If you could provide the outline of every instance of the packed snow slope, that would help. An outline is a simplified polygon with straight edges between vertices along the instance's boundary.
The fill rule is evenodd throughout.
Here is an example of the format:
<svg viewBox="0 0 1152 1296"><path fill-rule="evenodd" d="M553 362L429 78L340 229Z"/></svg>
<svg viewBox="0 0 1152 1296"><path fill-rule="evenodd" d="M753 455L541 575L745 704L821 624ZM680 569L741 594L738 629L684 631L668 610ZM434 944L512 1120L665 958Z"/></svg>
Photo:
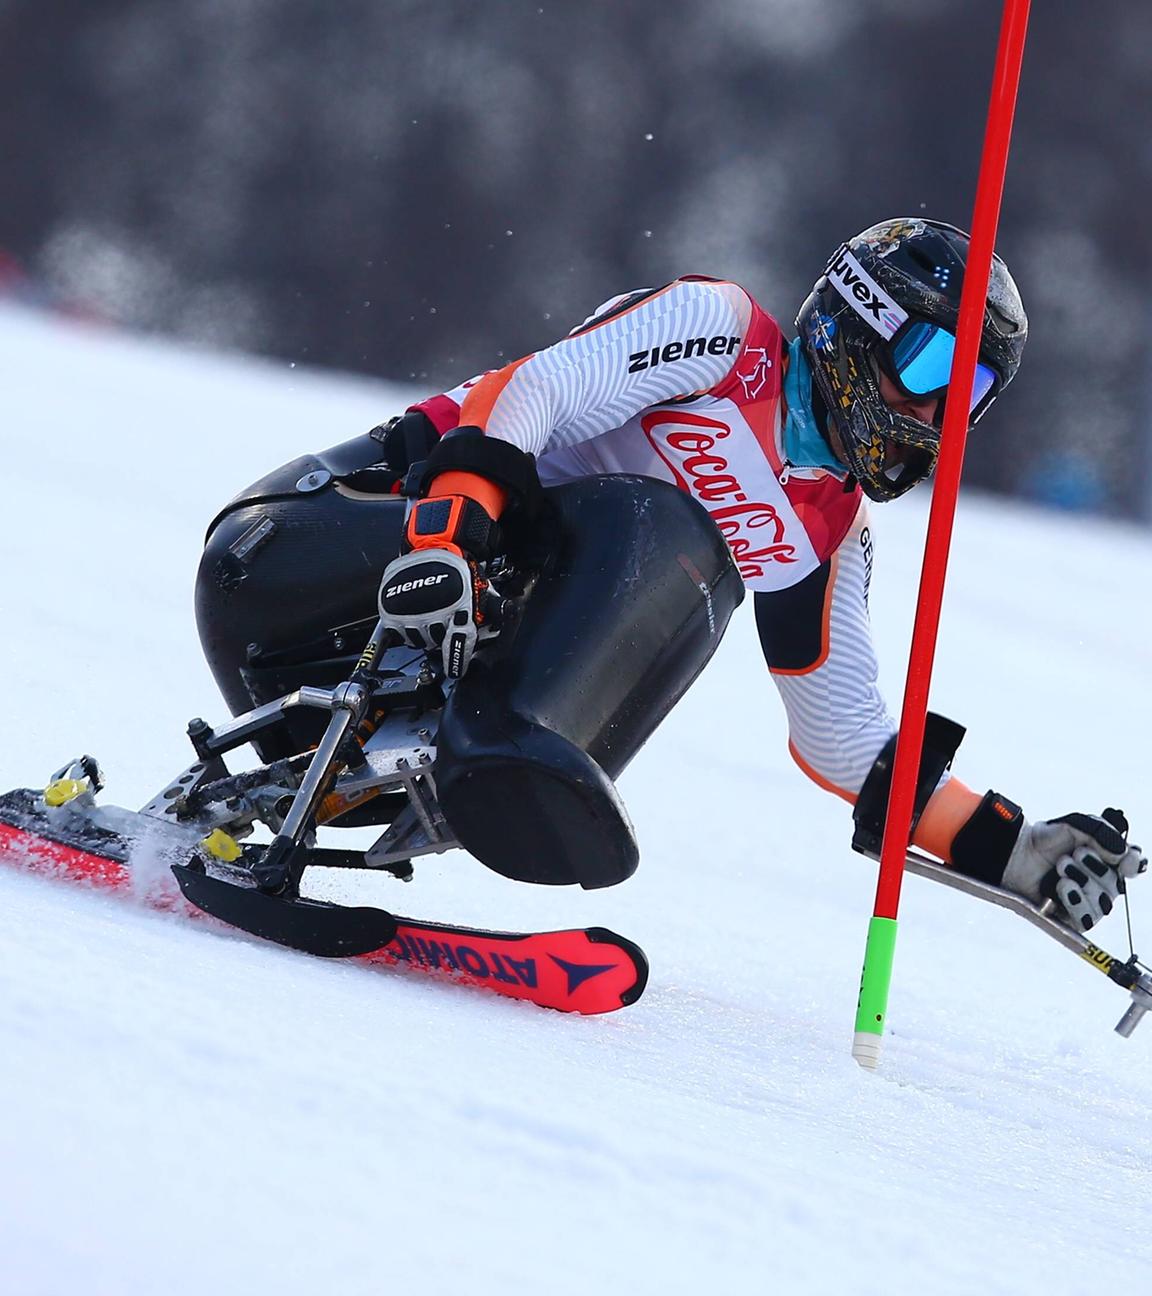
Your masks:
<svg viewBox="0 0 1152 1296"><path fill-rule="evenodd" d="M608 893L532 888L496 877L460 853L421 864L412 887L373 878L359 888L414 915L510 928L603 924L639 940L653 960L650 988L638 1006L607 1018L577 1019L419 978L315 960L26 876L0 870L0 1291L26 1296L245 1293L518 1292L1045 1293L1152 1290L1152 1023L1126 1042L1112 1032L1127 996L1017 918L916 879L907 880L885 1055L877 1075L859 1071L848 1052L875 867L849 852L849 811L805 780L788 760L781 708L760 658L747 605L704 676L621 780L644 850L637 877ZM8 310L0 313L0 445L3 451L0 788L38 783L75 753L96 753L110 778L104 799L136 808L186 762L186 720L223 715L197 648L190 591L205 523L231 494L282 460L356 435L404 404L389 387L126 340ZM1117 803L1129 811L1137 840L1152 833L1147 751L1152 725L1152 536L1136 529L968 497L961 505L932 704L971 728L956 770L979 788L997 786L1037 817ZM900 697L927 501L915 498L877 511L873 612L890 698ZM1152 954L1152 879L1134 885L1137 945ZM1099 933L1107 948L1127 952L1122 916Z"/></svg>

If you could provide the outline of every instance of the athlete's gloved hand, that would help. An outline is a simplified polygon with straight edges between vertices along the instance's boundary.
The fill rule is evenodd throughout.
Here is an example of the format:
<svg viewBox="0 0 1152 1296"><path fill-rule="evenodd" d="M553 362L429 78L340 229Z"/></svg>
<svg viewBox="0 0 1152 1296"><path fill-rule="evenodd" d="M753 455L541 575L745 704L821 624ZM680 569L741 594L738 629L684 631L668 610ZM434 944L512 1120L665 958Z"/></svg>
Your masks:
<svg viewBox="0 0 1152 1296"><path fill-rule="evenodd" d="M480 640L497 632L506 601L492 593L484 564L504 553L503 520L511 515L521 528L535 520L540 510L542 493L534 458L508 442L487 436L479 426L468 425L449 431L430 451L416 482L410 480L405 489L423 497L413 500L406 522L401 556L386 569L379 596L381 617L407 643L442 650L446 676L456 679L465 673Z"/></svg>
<svg viewBox="0 0 1152 1296"><path fill-rule="evenodd" d="M421 411L414 410L394 417L372 429L367 435L380 445L380 461L345 476L343 480L354 488L377 493L400 493L406 475L412 466L425 460L439 439L439 434L429 418Z"/></svg>
<svg viewBox="0 0 1152 1296"><path fill-rule="evenodd" d="M1140 848L1126 841L1127 823L1119 812L1105 812L1106 817L1075 813L1054 820L1029 823L1025 819L1004 870L1002 886L1037 902L1052 898L1060 904L1070 926L1078 930L1089 930L1111 911L1127 880L1147 870L1147 860Z"/></svg>
<svg viewBox="0 0 1152 1296"><path fill-rule="evenodd" d="M415 501L408 516L403 546L412 552L404 553L386 568L379 590L380 618L405 642L415 647L442 650L445 676L458 679L465 673L481 638L494 632L493 620L501 602L480 572L479 563L493 556L499 543L499 529L490 512L476 499L464 494L445 494ZM475 485L471 474L444 474L443 480L455 479L465 485Z"/></svg>
<svg viewBox="0 0 1152 1296"><path fill-rule="evenodd" d="M488 583L478 574L477 566L456 549L435 547L417 550L395 559L384 571L379 594L380 618L406 643L417 648L442 649L445 675L457 679L465 673L481 637L492 632L492 594Z"/></svg>
<svg viewBox="0 0 1152 1296"><path fill-rule="evenodd" d="M1148 862L1140 848L1127 842L1128 823L1121 812L1110 808L1098 816L1075 812L1057 819L1029 823L1017 804L991 790L955 836L951 848L951 864L958 871L1013 892L1039 904L1049 899L1060 905L1062 919L1075 930L1088 930L1110 912L1127 879L1145 871Z"/></svg>

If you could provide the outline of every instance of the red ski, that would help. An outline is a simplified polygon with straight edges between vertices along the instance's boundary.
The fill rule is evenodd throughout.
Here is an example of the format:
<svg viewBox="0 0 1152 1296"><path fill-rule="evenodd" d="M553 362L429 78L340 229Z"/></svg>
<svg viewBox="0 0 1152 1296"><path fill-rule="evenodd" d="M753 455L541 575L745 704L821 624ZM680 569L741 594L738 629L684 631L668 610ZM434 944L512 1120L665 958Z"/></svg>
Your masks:
<svg viewBox="0 0 1152 1296"><path fill-rule="evenodd" d="M191 853L183 837L171 843L173 872L185 896L171 883L171 873L163 869L153 886L133 875L131 843L124 834L79 813L46 810L39 794L25 789L0 795L0 864L120 894L152 907L200 918L206 906L199 890L225 896L246 912L234 919L224 906L211 909L224 922L309 952L418 971L561 1011L600 1015L636 1003L646 985L648 966L642 950L632 942L602 927L538 933L509 933L409 919L372 908L354 909L305 900L288 903L206 875L197 865L188 866ZM279 918L289 910L293 921L328 930L322 938L295 939L273 934L247 919L247 911L263 907ZM152 836L168 826L121 810L126 821L139 821Z"/></svg>

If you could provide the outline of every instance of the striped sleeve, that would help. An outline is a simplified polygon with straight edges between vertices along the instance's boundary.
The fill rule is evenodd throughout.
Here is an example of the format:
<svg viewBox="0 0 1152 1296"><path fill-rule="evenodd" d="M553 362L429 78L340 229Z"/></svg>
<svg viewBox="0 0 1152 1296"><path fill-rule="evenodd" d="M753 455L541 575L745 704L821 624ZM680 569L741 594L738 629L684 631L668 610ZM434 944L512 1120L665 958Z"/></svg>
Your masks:
<svg viewBox="0 0 1152 1296"><path fill-rule="evenodd" d="M878 686L878 665L870 629L867 598L872 548L867 509L863 502L850 530L825 568L825 580L813 583L802 607L803 593L756 594L756 610L766 657L787 713L791 754L801 769L823 787L853 803L875 759L896 728ZM774 637L770 628L788 618L786 632Z"/></svg>
<svg viewBox="0 0 1152 1296"><path fill-rule="evenodd" d="M791 589L755 595L757 623L764 652L788 716L790 754L802 770L820 786L854 804L875 759L897 729L878 686L878 666L870 630L867 602L873 544L866 506L863 502L851 528L832 558ZM983 799L946 769L913 831L913 843L948 863L954 837Z"/></svg>
<svg viewBox="0 0 1152 1296"><path fill-rule="evenodd" d="M623 309L608 313L552 346L487 375L470 387L461 407L460 421L538 455L567 447L617 427L648 406L708 391L727 376L737 356L751 316L751 301L743 289L726 281L681 279Z"/></svg>

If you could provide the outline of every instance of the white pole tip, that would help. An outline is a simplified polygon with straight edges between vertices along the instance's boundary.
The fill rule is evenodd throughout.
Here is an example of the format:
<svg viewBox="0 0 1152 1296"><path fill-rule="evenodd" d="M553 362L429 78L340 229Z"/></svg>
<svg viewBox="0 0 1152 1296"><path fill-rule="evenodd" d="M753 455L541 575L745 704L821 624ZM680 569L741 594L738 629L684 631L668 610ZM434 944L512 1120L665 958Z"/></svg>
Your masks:
<svg viewBox="0 0 1152 1296"><path fill-rule="evenodd" d="M851 1056L862 1067L869 1070L877 1069L881 1050L882 1036L869 1032L855 1032Z"/></svg>

